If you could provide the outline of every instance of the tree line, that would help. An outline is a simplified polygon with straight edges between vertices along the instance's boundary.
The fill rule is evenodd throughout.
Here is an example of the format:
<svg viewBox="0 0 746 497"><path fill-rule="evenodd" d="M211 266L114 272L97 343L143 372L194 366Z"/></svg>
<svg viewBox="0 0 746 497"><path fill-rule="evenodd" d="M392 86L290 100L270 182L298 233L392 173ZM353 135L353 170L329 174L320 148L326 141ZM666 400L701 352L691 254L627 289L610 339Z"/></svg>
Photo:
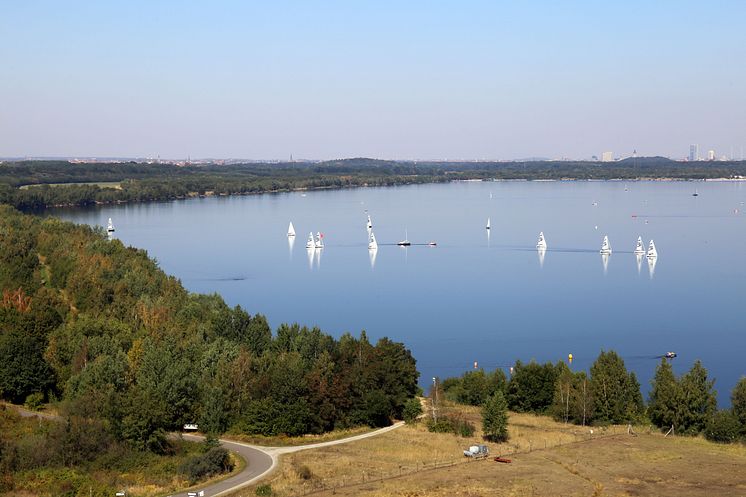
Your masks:
<svg viewBox="0 0 746 497"><path fill-rule="evenodd" d="M17 403L26 402L33 407L44 401L59 401L61 411L83 439L87 429L141 450L168 452L167 432L180 429L186 423L199 423L200 429L215 435L228 431L263 435L319 433L335 428L359 425L383 426L402 416L403 405L418 392L416 362L405 345L383 338L373 344L363 331L358 337L347 333L336 339L317 328L282 323L273 333L262 314L251 315L239 306L231 308L218 296L187 293L178 280L163 273L144 250L127 247L117 240L108 240L103 230L22 214L7 206L0 206L0 358L0 398Z"/></svg>
<svg viewBox="0 0 746 497"><path fill-rule="evenodd" d="M203 195L228 195L291 191L296 190L416 184L471 179L496 180L564 180L664 178L699 179L746 176L746 161L685 163L658 157L646 158L632 158L612 163L584 161L446 162L386 161L361 158L319 162L175 166L171 164L115 163L71 163L64 161L23 161L0 163L0 201L25 211L58 206L84 206L122 202L140 202L174 200ZM96 185L95 182L120 182L117 188ZM32 188L18 188L28 185Z"/></svg>
<svg viewBox="0 0 746 497"><path fill-rule="evenodd" d="M628 371L621 357L615 351L602 351L588 371L572 371L566 363L515 362L509 378L500 368L488 373L482 369L465 372L461 377L447 378L440 384L446 398L457 403L480 406L491 410L490 420L501 406L514 411L551 415L555 420L584 425L640 423L651 423L665 431L673 429L674 433L693 435L702 433L710 440L722 442L746 440L746 377L740 379L731 394L731 408L718 411L714 385L700 361L696 361L687 373L677 378L668 359L662 358L656 370L647 404L644 402L639 383L634 372ZM498 440L502 435L493 434Z"/></svg>

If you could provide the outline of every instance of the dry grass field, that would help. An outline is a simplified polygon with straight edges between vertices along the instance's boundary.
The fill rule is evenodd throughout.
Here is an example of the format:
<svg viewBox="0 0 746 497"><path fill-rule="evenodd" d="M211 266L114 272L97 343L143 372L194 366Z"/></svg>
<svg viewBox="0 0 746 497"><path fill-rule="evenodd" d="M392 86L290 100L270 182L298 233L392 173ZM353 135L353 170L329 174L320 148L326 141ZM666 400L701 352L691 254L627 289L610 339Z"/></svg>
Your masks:
<svg viewBox="0 0 746 497"><path fill-rule="evenodd" d="M422 425L408 426L362 441L287 455L283 458L279 469L265 482L270 484L274 495L335 495L379 497L388 496L416 497L434 496L677 496L746 495L746 447L742 445L717 445L698 438L668 437L637 426L637 436L628 435L626 427L616 426L594 430L555 422L546 417L512 413L510 417L510 441L505 444L488 443L492 455L508 455L514 463L503 465L492 460L472 461L461 455L464 448L482 440L479 430L470 438L430 433ZM478 408L458 408L461 415L480 426ZM255 488L250 488L234 495L242 497L255 496Z"/></svg>

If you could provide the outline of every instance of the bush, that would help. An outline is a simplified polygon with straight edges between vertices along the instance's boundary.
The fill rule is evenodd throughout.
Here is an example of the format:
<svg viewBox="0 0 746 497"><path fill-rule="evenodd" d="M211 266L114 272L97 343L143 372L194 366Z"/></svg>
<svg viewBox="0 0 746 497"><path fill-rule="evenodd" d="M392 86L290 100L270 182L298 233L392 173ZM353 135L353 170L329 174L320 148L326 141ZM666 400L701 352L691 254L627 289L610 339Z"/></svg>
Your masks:
<svg viewBox="0 0 746 497"><path fill-rule="evenodd" d="M313 474L309 467L305 465L300 466L296 468L296 473L300 479L305 480L309 480L313 478Z"/></svg>
<svg viewBox="0 0 746 497"><path fill-rule="evenodd" d="M475 430L475 426L468 421L458 417L443 415L436 421L432 419L428 420L427 425L428 431L438 433L452 433L459 436L466 437L472 436Z"/></svg>
<svg viewBox="0 0 746 497"><path fill-rule="evenodd" d="M428 431L436 433L452 433L454 430L453 422L449 417L441 416L437 421L432 418L428 420L427 425Z"/></svg>
<svg viewBox="0 0 746 497"><path fill-rule="evenodd" d="M24 405L27 409L34 411L38 411L41 407L44 399L44 395L39 392L29 394L26 398Z"/></svg>
<svg viewBox="0 0 746 497"><path fill-rule="evenodd" d="M404 406L403 413L403 419L407 424L411 424L417 421L417 419L422 413L422 408L421 403L419 399L415 397L407 400Z"/></svg>
<svg viewBox="0 0 746 497"><path fill-rule="evenodd" d="M192 484L193 483L204 478L231 471L233 467L228 451L221 447L215 447L200 455L189 458L179 467L179 472L186 475Z"/></svg>
<svg viewBox="0 0 746 497"><path fill-rule="evenodd" d="M258 496L269 496L273 495L272 489L270 485L268 484L262 484L256 488L255 494Z"/></svg>
<svg viewBox="0 0 746 497"><path fill-rule="evenodd" d="M740 431L740 424L736 415L731 410L722 410L715 413L705 430L705 437L711 441L725 443L731 443L739 439Z"/></svg>

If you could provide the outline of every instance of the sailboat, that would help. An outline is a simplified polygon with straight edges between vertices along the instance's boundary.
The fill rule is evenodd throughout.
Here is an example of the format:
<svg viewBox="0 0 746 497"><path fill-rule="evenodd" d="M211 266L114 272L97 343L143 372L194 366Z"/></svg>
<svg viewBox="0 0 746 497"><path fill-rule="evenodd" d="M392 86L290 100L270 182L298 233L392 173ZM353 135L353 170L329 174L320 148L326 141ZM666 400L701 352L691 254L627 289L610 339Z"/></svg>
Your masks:
<svg viewBox="0 0 746 497"><path fill-rule="evenodd" d="M372 221L370 216L368 213L367 218L367 225L366 225L368 233L371 233L372 231Z"/></svg>
<svg viewBox="0 0 746 497"><path fill-rule="evenodd" d="M371 231L370 233L368 247L369 250L377 250L378 246L374 233Z"/></svg>
<svg viewBox="0 0 746 497"><path fill-rule="evenodd" d="M536 245L537 250L538 249L542 249L546 250L547 246L546 240L545 240L543 232L540 232L538 241Z"/></svg>
<svg viewBox="0 0 746 497"><path fill-rule="evenodd" d="M637 255L641 255L645 253L644 245L642 241L641 237L638 237L636 247L633 253Z"/></svg>
<svg viewBox="0 0 746 497"><path fill-rule="evenodd" d="M490 218L489 217L487 221L486 228L488 230L492 229L491 228Z"/></svg>
<svg viewBox="0 0 746 497"><path fill-rule="evenodd" d="M607 235L605 235L603 241L600 251L601 254L607 254L607 255L612 253L612 249L610 245L609 240Z"/></svg>
<svg viewBox="0 0 746 497"><path fill-rule="evenodd" d="M408 239L408 234L406 228L405 230L405 239L401 241L398 242L397 245L402 246L410 246L411 244L411 243Z"/></svg>
<svg viewBox="0 0 746 497"><path fill-rule="evenodd" d="M655 246L654 242L651 238L649 245L647 253L647 258L650 259L657 258L657 250Z"/></svg>
<svg viewBox="0 0 746 497"><path fill-rule="evenodd" d="M114 232L115 230L112 220L112 218L108 218L108 221L107 232L110 233Z"/></svg>
<svg viewBox="0 0 746 497"><path fill-rule="evenodd" d="M319 232L317 232L317 234L315 244L315 248L318 249L324 249L323 236L324 235Z"/></svg>
<svg viewBox="0 0 746 497"><path fill-rule="evenodd" d="M292 222L290 222L289 225L287 235L289 237L295 237L296 235L296 233Z"/></svg>
<svg viewBox="0 0 746 497"><path fill-rule="evenodd" d="M310 232L306 246L307 249L314 249L315 247L315 242L314 237L312 232Z"/></svg>

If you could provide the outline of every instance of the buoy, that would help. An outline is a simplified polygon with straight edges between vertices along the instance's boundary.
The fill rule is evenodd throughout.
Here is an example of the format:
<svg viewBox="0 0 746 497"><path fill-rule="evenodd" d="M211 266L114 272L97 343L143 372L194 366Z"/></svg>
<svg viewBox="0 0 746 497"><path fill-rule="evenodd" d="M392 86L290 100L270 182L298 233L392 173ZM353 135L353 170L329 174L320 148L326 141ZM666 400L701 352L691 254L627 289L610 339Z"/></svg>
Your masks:
<svg viewBox="0 0 746 497"><path fill-rule="evenodd" d="M568 360L571 365L573 360L573 355L571 353L569 354L568 355Z"/></svg>

